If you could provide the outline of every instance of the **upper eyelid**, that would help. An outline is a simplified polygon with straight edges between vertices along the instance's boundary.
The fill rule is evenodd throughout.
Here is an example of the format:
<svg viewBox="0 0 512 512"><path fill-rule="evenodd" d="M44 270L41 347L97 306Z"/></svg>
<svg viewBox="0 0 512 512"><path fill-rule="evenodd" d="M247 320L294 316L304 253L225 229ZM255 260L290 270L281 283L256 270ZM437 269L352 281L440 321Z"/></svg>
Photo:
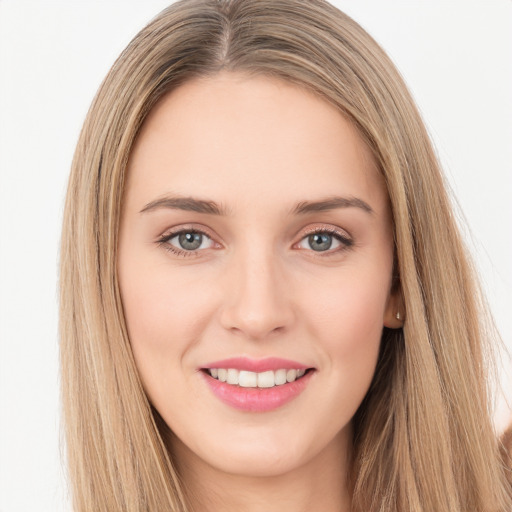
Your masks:
<svg viewBox="0 0 512 512"><path fill-rule="evenodd" d="M211 240L220 238L211 230L204 226L195 224L190 224L180 225L170 228L166 229L162 234L158 236L158 240L170 239L184 232L194 232L199 233L213 239Z"/></svg>
<svg viewBox="0 0 512 512"><path fill-rule="evenodd" d="M218 244L224 245L219 236L207 227L200 224L191 223L189 224L182 224L166 229L162 234L157 237L157 241L167 241L184 232L196 232L208 237ZM295 245L311 234L320 233L327 233L334 236L338 235L339 239L353 241L352 235L346 230L337 226L321 224L311 226L301 229L294 237L296 241L292 243Z"/></svg>
<svg viewBox="0 0 512 512"><path fill-rule="evenodd" d="M332 235L339 235L341 238L353 240L352 235L345 229L336 226L328 225L316 225L316 226L300 231L300 240L309 235L317 233L328 233Z"/></svg>

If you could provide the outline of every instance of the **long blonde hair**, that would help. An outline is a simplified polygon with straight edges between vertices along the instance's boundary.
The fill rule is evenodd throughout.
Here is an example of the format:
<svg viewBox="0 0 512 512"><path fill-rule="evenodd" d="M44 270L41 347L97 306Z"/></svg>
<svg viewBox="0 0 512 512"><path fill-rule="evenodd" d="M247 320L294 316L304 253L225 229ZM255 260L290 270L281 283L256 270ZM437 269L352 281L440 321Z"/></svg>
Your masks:
<svg viewBox="0 0 512 512"><path fill-rule="evenodd" d="M183 0L166 9L135 37L110 70L88 113L74 157L65 208L61 253L61 291L60 314L62 389L68 459L75 511L187 511L184 487L162 438L162 421L151 408L137 374L126 329L116 273L118 229L128 159L139 130L147 114L162 96L190 79L229 70L275 77L308 89L334 105L353 122L372 151L386 180L394 219L396 252L396 284L403 296L406 318L403 330L384 330L379 361L372 386L354 419L354 439L351 478L354 511L406 512L507 511L512 507L512 500L490 416L487 380L488 355L493 332L452 213L443 178L424 125L400 75L379 45L354 21L323 0Z"/></svg>

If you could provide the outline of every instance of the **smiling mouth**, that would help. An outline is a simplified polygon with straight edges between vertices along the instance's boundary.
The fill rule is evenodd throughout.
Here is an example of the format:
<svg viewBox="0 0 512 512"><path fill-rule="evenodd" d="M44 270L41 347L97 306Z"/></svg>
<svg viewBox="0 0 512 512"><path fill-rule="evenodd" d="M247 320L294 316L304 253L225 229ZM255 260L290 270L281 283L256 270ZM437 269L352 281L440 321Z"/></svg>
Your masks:
<svg viewBox="0 0 512 512"><path fill-rule="evenodd" d="M219 381L233 386L245 388L270 388L277 387L300 380L306 374L314 369L285 369L271 370L260 372L255 372L230 368L209 368L202 370L209 376Z"/></svg>
<svg viewBox="0 0 512 512"><path fill-rule="evenodd" d="M225 404L231 407L245 412L258 413L268 412L279 408L299 397L308 386L316 372L315 368L309 368L298 362L276 358L269 358L261 360L253 360L246 358L232 358L217 362L202 368L200 373L204 376L204 381L216 397Z"/></svg>

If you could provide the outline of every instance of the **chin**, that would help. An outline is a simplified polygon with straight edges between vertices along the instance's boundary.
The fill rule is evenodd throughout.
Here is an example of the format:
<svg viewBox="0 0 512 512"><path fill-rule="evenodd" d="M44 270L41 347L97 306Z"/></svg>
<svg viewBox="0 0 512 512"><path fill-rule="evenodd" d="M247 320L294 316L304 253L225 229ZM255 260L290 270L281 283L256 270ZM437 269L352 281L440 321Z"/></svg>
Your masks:
<svg viewBox="0 0 512 512"><path fill-rule="evenodd" d="M186 452L198 461L205 463L211 470L247 478L261 478L283 476L287 474L292 474L302 467L312 463L320 468L332 462L332 456L339 460L345 453L350 434L350 428L344 428L337 432L331 432L325 431L325 436L318 435L318 430L300 429L290 432L290 428L266 428L253 430L242 427L236 431L227 432L225 436L210 437L211 432L202 436L201 445L185 447L182 441L177 441ZM178 457L186 454L178 452Z"/></svg>
<svg viewBox="0 0 512 512"><path fill-rule="evenodd" d="M307 454L297 452L295 448L287 448L283 449L283 447L273 449L265 448L261 448L255 444L254 449L230 450L225 450L223 461L215 460L210 461L210 465L225 473L245 477L260 478L281 476L292 472L304 464L304 458L307 458Z"/></svg>

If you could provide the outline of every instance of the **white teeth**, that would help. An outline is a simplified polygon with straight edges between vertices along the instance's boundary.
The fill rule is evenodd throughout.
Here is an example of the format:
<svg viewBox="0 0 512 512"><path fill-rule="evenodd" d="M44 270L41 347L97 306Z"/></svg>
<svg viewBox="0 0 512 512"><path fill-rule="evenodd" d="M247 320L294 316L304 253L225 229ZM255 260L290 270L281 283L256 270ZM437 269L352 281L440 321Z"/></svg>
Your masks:
<svg viewBox="0 0 512 512"><path fill-rule="evenodd" d="M275 385L282 385L286 383L286 373L287 373L286 369L280 369L275 372Z"/></svg>
<svg viewBox="0 0 512 512"><path fill-rule="evenodd" d="M244 370L218 368L212 368L207 370L211 376L222 382L226 382L232 385L239 385L240 387L255 388L269 388L292 382L301 377L305 374L306 370L304 369L297 370L293 369L281 369L274 371L267 371L258 373Z"/></svg>
<svg viewBox="0 0 512 512"><path fill-rule="evenodd" d="M245 371L240 371L239 374L239 385L242 387L257 387L257 375L255 372ZM233 370L236 371L238 370Z"/></svg>
<svg viewBox="0 0 512 512"><path fill-rule="evenodd" d="M265 371L267 372L258 373L257 375L257 379L258 387L261 388L269 388L274 387L275 383L274 372L272 371Z"/></svg>
<svg viewBox="0 0 512 512"><path fill-rule="evenodd" d="M228 369L227 372L227 378L226 382L229 384L235 385L239 384L239 373L237 370L233 369Z"/></svg>
<svg viewBox="0 0 512 512"><path fill-rule="evenodd" d="M297 376L297 370L291 369L289 370L288 370L286 374L286 378L287 382L292 382L296 380Z"/></svg>

